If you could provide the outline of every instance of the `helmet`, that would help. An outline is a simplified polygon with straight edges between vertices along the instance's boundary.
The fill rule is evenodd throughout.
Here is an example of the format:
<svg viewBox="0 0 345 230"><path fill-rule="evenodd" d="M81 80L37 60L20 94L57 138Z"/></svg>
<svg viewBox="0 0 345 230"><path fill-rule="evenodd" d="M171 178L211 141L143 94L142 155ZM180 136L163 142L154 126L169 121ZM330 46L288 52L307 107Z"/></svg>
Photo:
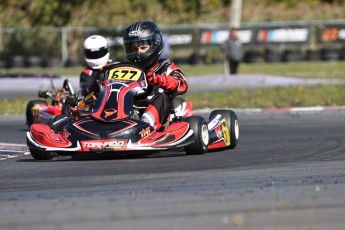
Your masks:
<svg viewBox="0 0 345 230"><path fill-rule="evenodd" d="M89 66L94 69L99 69L106 65L109 60L109 55L110 57L107 41L103 36L97 35L92 35L85 39L83 46L84 50L84 57L87 64Z"/></svg>
<svg viewBox="0 0 345 230"><path fill-rule="evenodd" d="M124 45L124 49L127 59L132 62L139 64L143 68L145 69L149 67L158 60L159 56L163 49L163 44L162 35L158 26L154 23L150 21L140 21L133 24L126 28L124 35L123 41ZM150 48L144 53L139 53L136 48L141 45L150 45Z"/></svg>

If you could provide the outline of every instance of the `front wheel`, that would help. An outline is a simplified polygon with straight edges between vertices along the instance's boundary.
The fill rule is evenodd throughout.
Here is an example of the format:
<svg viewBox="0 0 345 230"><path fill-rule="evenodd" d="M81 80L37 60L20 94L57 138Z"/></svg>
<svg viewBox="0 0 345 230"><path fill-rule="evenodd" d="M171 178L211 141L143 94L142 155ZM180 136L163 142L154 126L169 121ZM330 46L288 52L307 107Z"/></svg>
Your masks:
<svg viewBox="0 0 345 230"><path fill-rule="evenodd" d="M54 153L38 149L34 148L30 148L30 152L32 156L35 160L49 160L54 159L52 158L56 155Z"/></svg>
<svg viewBox="0 0 345 230"><path fill-rule="evenodd" d="M206 153L208 149L209 137L209 131L207 125L207 124L204 118L200 116L192 116L185 118L185 121L189 123L190 129L194 131L193 138L193 142L189 145L185 147L185 151L187 155L199 155L204 154Z"/></svg>
<svg viewBox="0 0 345 230"><path fill-rule="evenodd" d="M239 124L238 119L234 111L230 110L215 110L213 111L212 111L209 117L210 120L219 114L220 115L225 119L225 123L230 133L230 145L226 148L233 149L237 146L239 137Z"/></svg>
<svg viewBox="0 0 345 230"><path fill-rule="evenodd" d="M28 126L29 128L32 125L35 120L35 116L33 115L32 110L35 107L33 106L40 105L47 105L47 102L45 100L35 99L37 100L32 100L27 104L26 111L26 123Z"/></svg>

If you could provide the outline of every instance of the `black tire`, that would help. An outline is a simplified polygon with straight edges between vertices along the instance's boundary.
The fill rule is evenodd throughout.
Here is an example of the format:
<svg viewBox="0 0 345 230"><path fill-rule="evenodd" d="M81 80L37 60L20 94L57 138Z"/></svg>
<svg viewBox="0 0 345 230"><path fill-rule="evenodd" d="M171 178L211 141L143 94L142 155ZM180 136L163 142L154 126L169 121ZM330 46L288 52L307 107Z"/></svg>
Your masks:
<svg viewBox="0 0 345 230"><path fill-rule="evenodd" d="M264 60L267 62L281 62L282 60L282 54L281 50L277 49L279 48L272 47L270 48L266 48L264 51Z"/></svg>
<svg viewBox="0 0 345 230"><path fill-rule="evenodd" d="M329 47L331 48L325 48L321 49L321 55L323 60L328 61L339 60L340 56L339 50L337 48L333 48Z"/></svg>
<svg viewBox="0 0 345 230"><path fill-rule="evenodd" d="M0 68L6 68L7 66L7 61L1 58L0 61Z"/></svg>
<svg viewBox="0 0 345 230"><path fill-rule="evenodd" d="M321 55L319 50L310 50L312 49L306 51L306 60L309 61L320 61L321 59Z"/></svg>
<svg viewBox="0 0 345 230"><path fill-rule="evenodd" d="M56 155L52 152L49 152L35 148L30 148L30 152L32 157L36 160L49 160L54 159L52 158Z"/></svg>
<svg viewBox="0 0 345 230"><path fill-rule="evenodd" d="M26 125L27 123L28 127L30 127L34 121L33 120L33 116L31 111L34 106L38 104L47 105L48 105L46 101L38 99L35 100L31 100L27 105L26 110Z"/></svg>
<svg viewBox="0 0 345 230"><path fill-rule="evenodd" d="M204 118L200 116L191 116L186 118L185 117L185 121L189 123L190 127L194 132L193 137L193 143L192 143L184 148L187 155L199 155L204 154L206 153L208 149L209 135L207 124Z"/></svg>
<svg viewBox="0 0 345 230"><path fill-rule="evenodd" d="M63 67L64 65L61 60L60 58L52 57L50 58L48 58L44 61L46 61L44 65L46 67Z"/></svg>
<svg viewBox="0 0 345 230"><path fill-rule="evenodd" d="M26 58L24 56L20 55L15 55L14 57L13 55L11 62L12 60L12 67L25 67Z"/></svg>
<svg viewBox="0 0 345 230"><path fill-rule="evenodd" d="M69 67L78 67L83 66L83 62L78 58L69 58L66 63L66 66Z"/></svg>
<svg viewBox="0 0 345 230"><path fill-rule="evenodd" d="M301 51L297 50L285 50L285 51L283 55L283 60L287 62L302 61L302 55Z"/></svg>
<svg viewBox="0 0 345 230"><path fill-rule="evenodd" d="M227 126L230 132L230 145L226 148L229 149L233 149L237 146L239 137L239 126L238 119L235 113L231 110L216 110L212 111L209 117L209 119L211 119L215 117L218 114L225 118L226 122L226 126Z"/></svg>
<svg viewBox="0 0 345 230"><path fill-rule="evenodd" d="M28 56L26 62L26 66L29 67L38 67L38 68L43 66L43 62L42 57L38 56Z"/></svg>
<svg viewBox="0 0 345 230"><path fill-rule="evenodd" d="M259 51L255 50L250 50L248 51L244 54L244 56L243 61L247 63L253 63L260 62L262 59L262 55Z"/></svg>

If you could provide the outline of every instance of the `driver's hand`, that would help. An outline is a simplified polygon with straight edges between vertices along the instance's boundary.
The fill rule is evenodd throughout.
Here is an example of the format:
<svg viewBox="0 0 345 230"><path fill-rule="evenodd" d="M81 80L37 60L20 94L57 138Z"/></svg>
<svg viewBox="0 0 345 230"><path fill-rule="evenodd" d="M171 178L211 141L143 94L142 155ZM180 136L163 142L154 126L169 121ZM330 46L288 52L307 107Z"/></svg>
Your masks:
<svg viewBox="0 0 345 230"><path fill-rule="evenodd" d="M146 75L146 76L148 83L149 84L153 86L154 85L158 85L156 86L162 87L166 86L167 83L166 78L164 75L156 74L153 72L148 72Z"/></svg>

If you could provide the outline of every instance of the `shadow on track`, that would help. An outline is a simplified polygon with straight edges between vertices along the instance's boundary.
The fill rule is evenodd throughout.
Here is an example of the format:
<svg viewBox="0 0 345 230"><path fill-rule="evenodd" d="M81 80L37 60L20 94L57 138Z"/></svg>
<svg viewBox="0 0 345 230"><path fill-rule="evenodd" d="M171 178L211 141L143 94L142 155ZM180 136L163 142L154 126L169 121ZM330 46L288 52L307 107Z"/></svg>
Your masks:
<svg viewBox="0 0 345 230"><path fill-rule="evenodd" d="M152 153L146 152L142 152L120 153L104 153L100 154L92 153L93 154L87 153L79 153L75 155L70 156L66 156L60 155L55 157L51 160L36 160L32 158L33 159L18 159L17 162L50 162L55 161L53 162L62 161L88 161L111 160L126 160L141 159L146 160L144 159L175 157L181 157L186 156L186 155L183 150L179 150L179 151L156 152Z"/></svg>

